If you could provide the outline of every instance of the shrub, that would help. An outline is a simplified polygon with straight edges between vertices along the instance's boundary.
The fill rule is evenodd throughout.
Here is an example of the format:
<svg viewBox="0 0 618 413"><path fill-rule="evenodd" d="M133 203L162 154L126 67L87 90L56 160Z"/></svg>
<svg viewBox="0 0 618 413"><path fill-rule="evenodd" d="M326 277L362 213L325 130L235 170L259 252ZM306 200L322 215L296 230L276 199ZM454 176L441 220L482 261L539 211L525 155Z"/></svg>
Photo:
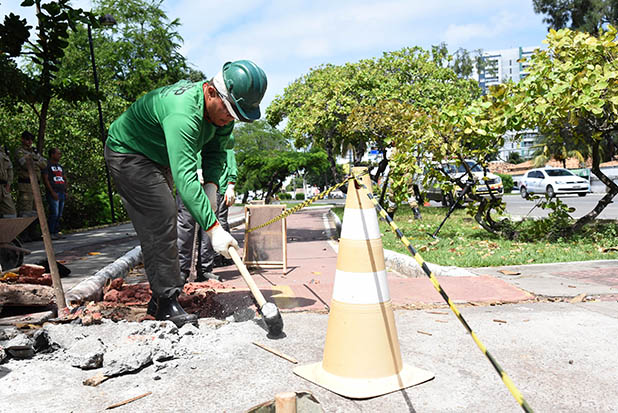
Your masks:
<svg viewBox="0 0 618 413"><path fill-rule="evenodd" d="M292 195L287 192L282 192L278 194L278 198L281 200L290 200L292 199Z"/></svg>
<svg viewBox="0 0 618 413"><path fill-rule="evenodd" d="M295 199L298 200L304 200L305 198L305 194L303 193L298 193L295 195Z"/></svg>
<svg viewBox="0 0 618 413"><path fill-rule="evenodd" d="M498 175L502 180L502 181L504 189L504 193L509 193L513 190L514 186L514 182L512 176L507 174L495 174Z"/></svg>

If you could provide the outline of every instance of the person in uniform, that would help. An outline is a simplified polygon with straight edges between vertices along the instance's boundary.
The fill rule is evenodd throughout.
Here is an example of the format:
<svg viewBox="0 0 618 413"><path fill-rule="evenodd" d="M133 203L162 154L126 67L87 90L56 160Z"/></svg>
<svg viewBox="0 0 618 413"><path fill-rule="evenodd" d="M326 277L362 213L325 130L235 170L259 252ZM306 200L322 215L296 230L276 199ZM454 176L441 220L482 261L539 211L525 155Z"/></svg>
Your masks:
<svg viewBox="0 0 618 413"><path fill-rule="evenodd" d="M8 149L0 147L0 218L12 218L16 217L16 208L11 193L11 186L13 179L13 166L8 153Z"/></svg>
<svg viewBox="0 0 618 413"><path fill-rule="evenodd" d="M21 136L22 145L16 151L15 156L18 181L18 194L17 205L18 215L24 217L37 216L32 186L30 180L27 164L28 157L32 160L36 175L47 166L47 160L37 152L33 146L34 135L28 131L24 131ZM23 241L32 241L40 239L40 232L38 224L35 220L27 229L23 231L20 237Z"/></svg>

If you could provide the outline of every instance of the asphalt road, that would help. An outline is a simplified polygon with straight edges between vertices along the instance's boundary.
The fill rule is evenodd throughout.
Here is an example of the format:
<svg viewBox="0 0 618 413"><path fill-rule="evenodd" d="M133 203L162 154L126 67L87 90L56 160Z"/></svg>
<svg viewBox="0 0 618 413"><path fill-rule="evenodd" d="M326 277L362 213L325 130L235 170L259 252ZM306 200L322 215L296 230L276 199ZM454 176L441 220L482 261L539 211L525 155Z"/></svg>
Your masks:
<svg viewBox="0 0 618 413"><path fill-rule="evenodd" d="M548 215L549 211L537 207L533 209L537 201L531 201L524 199L517 193L504 196L507 205L506 212L512 215L519 216L524 216L528 215L532 217L544 217ZM575 211L570 215L574 218L579 218L591 211L605 194L599 193L591 193L582 198L577 195L562 195L558 198L571 207L575 207ZM603 219L618 219L618 198L615 198L613 203L606 207L602 213L596 218ZM343 206L345 203L345 199L328 199L315 202L318 204L333 204ZM431 201L430 206L437 207L442 205L438 202Z"/></svg>
<svg viewBox="0 0 618 413"><path fill-rule="evenodd" d="M549 211L541 209L537 207L530 211L539 200L535 201L531 201L524 199L518 194L512 194L504 197L507 205L506 212L512 215L525 216L530 212L529 216L538 217L543 217L548 215ZM574 218L579 218L591 211L605 194L599 193L591 193L584 197L580 197L577 195L563 195L558 198L571 207L575 208L575 211L570 215ZM614 199L613 203L607 206L597 218L602 219L618 219L618 200Z"/></svg>

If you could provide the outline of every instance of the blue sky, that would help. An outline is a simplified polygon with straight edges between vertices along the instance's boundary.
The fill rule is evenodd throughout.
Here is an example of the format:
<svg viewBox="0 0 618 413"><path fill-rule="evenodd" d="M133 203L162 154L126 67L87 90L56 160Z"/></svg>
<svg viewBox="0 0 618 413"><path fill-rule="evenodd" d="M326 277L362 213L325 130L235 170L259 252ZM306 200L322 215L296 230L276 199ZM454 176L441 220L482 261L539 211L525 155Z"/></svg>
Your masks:
<svg viewBox="0 0 618 413"><path fill-rule="evenodd" d="M266 71L269 84L263 103L264 108L290 83L318 65L326 63L338 64L379 56L384 52L414 46L428 47L445 41L452 52L461 47L471 50L482 49L486 51L523 46L540 46L547 30L541 16L534 13L531 0L385 0L381 1L345 0L281 1L243 0L231 2L204 0L165 0L162 6L170 19L179 18L182 25L179 32L184 39L182 52L195 67L209 76L214 75L225 61L241 59L252 59ZM0 12L3 16L9 12L21 13L20 0L0 0ZM91 0L74 0L74 7L91 8Z"/></svg>

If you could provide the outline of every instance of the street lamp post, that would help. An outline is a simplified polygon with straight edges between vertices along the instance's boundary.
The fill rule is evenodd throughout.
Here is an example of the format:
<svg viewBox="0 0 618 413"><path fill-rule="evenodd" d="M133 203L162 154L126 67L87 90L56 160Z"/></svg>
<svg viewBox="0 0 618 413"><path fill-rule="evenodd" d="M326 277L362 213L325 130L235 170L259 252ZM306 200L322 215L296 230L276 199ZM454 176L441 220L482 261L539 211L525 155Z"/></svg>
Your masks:
<svg viewBox="0 0 618 413"><path fill-rule="evenodd" d="M105 145L106 137L104 127L103 117L101 103L98 95L99 93L99 85L96 67L94 50L93 45L91 29L91 25L87 24L88 32L88 36L91 60L96 93L97 93L97 98L96 100L98 112L100 136L103 145ZM109 170L105 162L105 167L109 201L110 206L112 223L115 223L115 215L112 191L111 182ZM106 14L99 19L99 22L104 26L112 26L116 24L115 19L110 14Z"/></svg>

